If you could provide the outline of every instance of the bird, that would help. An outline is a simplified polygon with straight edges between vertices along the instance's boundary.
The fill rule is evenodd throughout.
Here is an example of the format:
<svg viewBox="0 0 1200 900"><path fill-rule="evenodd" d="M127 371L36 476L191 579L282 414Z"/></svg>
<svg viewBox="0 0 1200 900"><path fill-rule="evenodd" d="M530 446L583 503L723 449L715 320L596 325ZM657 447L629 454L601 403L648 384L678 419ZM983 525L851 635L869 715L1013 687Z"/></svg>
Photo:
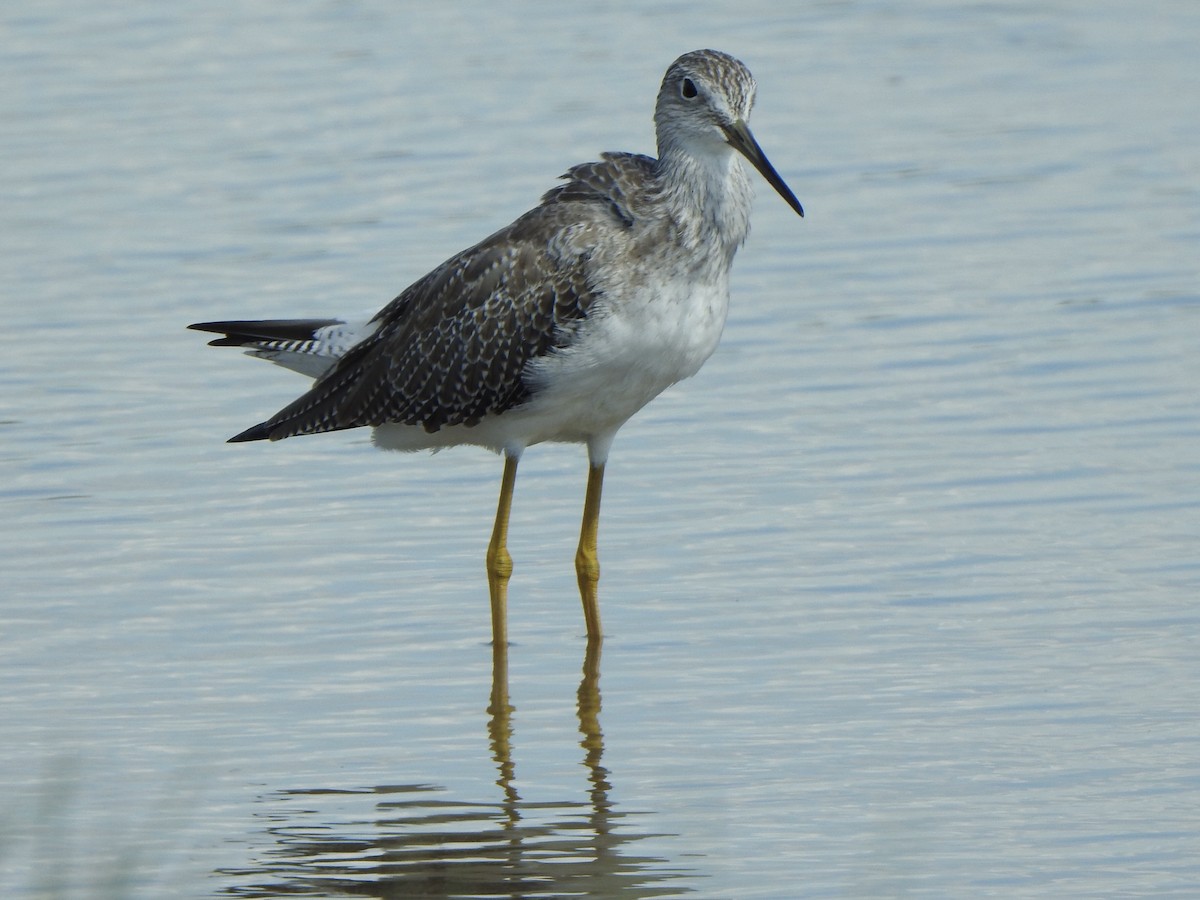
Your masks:
<svg viewBox="0 0 1200 900"><path fill-rule="evenodd" d="M598 160L572 166L532 210L428 272L372 316L200 322L187 327L221 336L209 344L234 347L316 379L309 390L274 415L228 439L233 444L368 427L380 449L412 451L476 444L504 457L500 493L486 559L494 646L506 646L508 585L514 565L506 542L518 464L527 448L542 442L581 443L587 447L588 473L575 567L589 643L600 639L598 529L604 471L615 435L625 422L668 387L695 374L716 349L727 317L731 264L748 233L753 187L743 161L748 162L801 218L805 210L757 143L748 125L757 85L746 65L725 52L708 49L685 53L669 65L658 91L654 115L657 155L605 151Z"/></svg>

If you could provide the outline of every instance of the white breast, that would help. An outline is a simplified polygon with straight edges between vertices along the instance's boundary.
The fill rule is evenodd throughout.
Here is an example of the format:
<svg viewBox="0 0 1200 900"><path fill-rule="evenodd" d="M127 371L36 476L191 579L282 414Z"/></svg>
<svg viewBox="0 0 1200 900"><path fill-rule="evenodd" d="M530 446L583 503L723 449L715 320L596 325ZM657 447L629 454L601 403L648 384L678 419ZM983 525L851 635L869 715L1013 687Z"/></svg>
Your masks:
<svg viewBox="0 0 1200 900"><path fill-rule="evenodd" d="M530 381L537 391L528 408L548 415L547 427L557 433L544 435L543 440L586 440L595 433L616 429L666 388L695 374L715 350L723 329L728 307L728 283L726 278L711 279L711 274L700 280L654 279L598 305L571 347L544 357L531 366Z"/></svg>

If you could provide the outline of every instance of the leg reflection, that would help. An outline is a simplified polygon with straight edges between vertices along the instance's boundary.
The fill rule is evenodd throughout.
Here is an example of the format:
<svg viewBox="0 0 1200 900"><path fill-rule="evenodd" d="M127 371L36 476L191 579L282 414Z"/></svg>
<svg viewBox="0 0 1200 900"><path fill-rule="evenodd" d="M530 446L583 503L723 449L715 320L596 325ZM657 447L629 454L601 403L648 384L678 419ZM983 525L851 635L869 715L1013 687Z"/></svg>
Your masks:
<svg viewBox="0 0 1200 900"><path fill-rule="evenodd" d="M583 763L589 770L590 793L593 825L598 830L607 830L607 815L611 806L608 796L611 785L608 771L602 764L604 749L603 735L600 724L601 697L599 683L602 640L596 637L588 641L581 682L578 691L578 708L579 728L582 738L580 745L585 751Z"/></svg>
<svg viewBox="0 0 1200 900"><path fill-rule="evenodd" d="M494 798L458 797L437 786L400 777L373 787L302 785L272 791L263 796L258 814L266 823L255 842L262 842L249 865L219 871L227 893L251 897L312 896L437 897L618 896L632 900L678 894L675 882L687 873L660 856L636 849L642 840L658 836L647 832L640 816L613 806L609 770L603 765L604 739L600 724L600 640L589 641L577 694L579 743L588 784L585 795L526 800L519 797L514 760L514 708L510 701L506 643L493 645L493 673L487 723L488 744L501 796ZM525 765L531 792L540 790L538 764L547 751L543 746ZM528 741L552 741L563 733L553 728L527 736Z"/></svg>
<svg viewBox="0 0 1200 900"><path fill-rule="evenodd" d="M496 783L501 789L503 797L502 803L509 826L515 826L520 819L519 803L520 798L514 785L515 767L512 758L512 714L515 710L509 701L507 642L493 642L493 676L489 707L488 734L492 757L496 764L498 773Z"/></svg>

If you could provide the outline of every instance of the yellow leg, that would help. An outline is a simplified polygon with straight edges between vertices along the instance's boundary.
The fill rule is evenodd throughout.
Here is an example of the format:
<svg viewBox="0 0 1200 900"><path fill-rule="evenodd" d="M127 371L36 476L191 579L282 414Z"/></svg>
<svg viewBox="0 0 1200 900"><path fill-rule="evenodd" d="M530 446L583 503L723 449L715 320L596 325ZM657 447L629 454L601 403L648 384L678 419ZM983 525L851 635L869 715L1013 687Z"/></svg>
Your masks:
<svg viewBox="0 0 1200 900"><path fill-rule="evenodd" d="M601 639L602 635L598 603L598 586L600 571L597 549L598 524L604 471L604 464L590 467L586 493L580 539L576 557L576 570L589 640Z"/></svg>
<svg viewBox="0 0 1200 900"><path fill-rule="evenodd" d="M506 545L510 513L518 460L514 457L506 456L494 528L486 558L492 617L493 647L507 647L507 586L514 567Z"/></svg>

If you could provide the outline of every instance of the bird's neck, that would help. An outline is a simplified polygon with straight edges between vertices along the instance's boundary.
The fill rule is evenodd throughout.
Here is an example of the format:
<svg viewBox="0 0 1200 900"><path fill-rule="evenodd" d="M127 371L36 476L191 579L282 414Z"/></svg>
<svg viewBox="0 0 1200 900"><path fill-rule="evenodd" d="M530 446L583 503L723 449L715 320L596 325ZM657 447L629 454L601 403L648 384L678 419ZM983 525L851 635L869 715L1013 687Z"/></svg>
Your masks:
<svg viewBox="0 0 1200 900"><path fill-rule="evenodd" d="M661 148L657 169L659 188L667 215L671 218L678 239L685 243L706 246L714 250L721 248L729 262L748 234L752 192L748 176L732 148L723 144L702 155L669 147Z"/></svg>

